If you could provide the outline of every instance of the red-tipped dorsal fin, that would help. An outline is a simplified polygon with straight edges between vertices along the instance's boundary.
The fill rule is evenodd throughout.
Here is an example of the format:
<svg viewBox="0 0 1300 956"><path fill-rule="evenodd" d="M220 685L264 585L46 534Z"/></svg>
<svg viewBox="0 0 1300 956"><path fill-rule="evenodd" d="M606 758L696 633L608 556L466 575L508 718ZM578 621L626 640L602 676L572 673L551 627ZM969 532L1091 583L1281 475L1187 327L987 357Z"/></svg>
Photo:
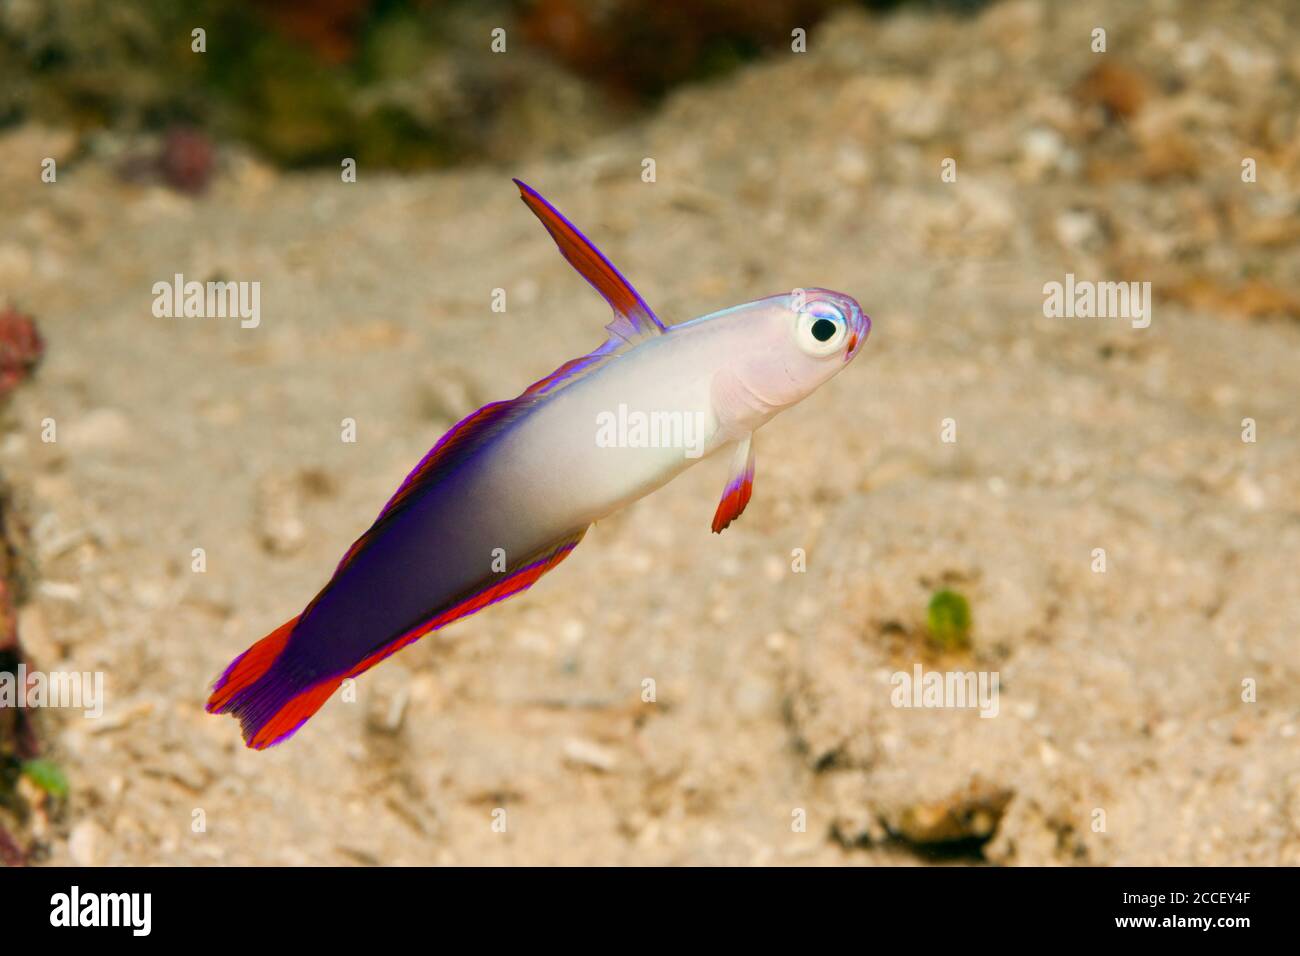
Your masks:
<svg viewBox="0 0 1300 956"><path fill-rule="evenodd" d="M712 522L712 532L720 533L743 512L751 497L755 466L753 439L752 433L738 443L732 458L730 476Z"/></svg>
<svg viewBox="0 0 1300 956"><path fill-rule="evenodd" d="M535 190L516 178L514 182L519 187L522 200L539 219L551 235L565 259L605 298L615 313L615 319L606 327L613 337L627 343L634 343L644 338L664 333L666 328L632 286L605 256L566 218Z"/></svg>

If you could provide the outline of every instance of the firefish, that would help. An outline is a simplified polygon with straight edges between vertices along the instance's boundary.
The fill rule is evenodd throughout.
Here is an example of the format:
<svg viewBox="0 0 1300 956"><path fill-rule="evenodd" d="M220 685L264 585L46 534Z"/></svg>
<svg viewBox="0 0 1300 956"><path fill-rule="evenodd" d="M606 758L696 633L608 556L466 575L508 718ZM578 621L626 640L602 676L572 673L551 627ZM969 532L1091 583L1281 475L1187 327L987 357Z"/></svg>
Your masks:
<svg viewBox="0 0 1300 956"><path fill-rule="evenodd" d="M283 741L300 728L345 680L356 677L421 637L527 589L568 556L594 522L645 496L712 452L731 447L730 472L711 523L718 534L743 512L750 500L755 476L754 433L778 413L805 398L843 369L861 351L872 322L851 296L819 288L799 288L666 326L619 271L576 227L531 187L515 179L523 202L539 218L565 258L614 310L604 343L588 354L571 359L512 399L486 404L451 428L408 475L367 530L348 548L329 581L303 610L237 657L215 683L206 710L236 716L247 746L260 750ZM688 423L690 428L608 428L612 416L625 423L639 415Z"/></svg>

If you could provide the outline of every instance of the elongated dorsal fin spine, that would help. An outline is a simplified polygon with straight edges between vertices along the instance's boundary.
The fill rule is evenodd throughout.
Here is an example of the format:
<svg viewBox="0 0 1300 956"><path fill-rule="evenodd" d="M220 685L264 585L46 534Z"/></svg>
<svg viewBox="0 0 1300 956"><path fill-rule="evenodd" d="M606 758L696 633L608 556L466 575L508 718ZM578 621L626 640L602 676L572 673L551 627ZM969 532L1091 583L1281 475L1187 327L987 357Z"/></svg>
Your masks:
<svg viewBox="0 0 1300 956"><path fill-rule="evenodd" d="M564 257L607 301L615 313L615 319L606 327L612 337L630 344L647 337L661 334L667 330L635 289L609 260L566 218L536 191L518 179L514 179L523 201L544 225Z"/></svg>
<svg viewBox="0 0 1300 956"><path fill-rule="evenodd" d="M450 429L409 475L381 511L372 526L353 543L336 568L335 578L382 534L388 522L416 496L437 484L440 479L544 396L588 374L636 342L666 330L633 287L581 232L532 188L516 179L523 201L536 214L555 241L562 254L609 303L616 317L607 327L609 338L592 352L570 360L528 387L518 398L485 405ZM323 594L323 590L302 614L305 619Z"/></svg>

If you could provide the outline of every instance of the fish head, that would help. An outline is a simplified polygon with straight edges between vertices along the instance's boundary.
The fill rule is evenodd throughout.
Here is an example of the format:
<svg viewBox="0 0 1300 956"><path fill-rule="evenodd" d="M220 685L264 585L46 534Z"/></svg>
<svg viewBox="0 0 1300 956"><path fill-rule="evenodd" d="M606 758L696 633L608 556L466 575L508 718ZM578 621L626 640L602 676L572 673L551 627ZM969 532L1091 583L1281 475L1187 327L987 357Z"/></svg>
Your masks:
<svg viewBox="0 0 1300 956"><path fill-rule="evenodd" d="M750 414L761 411L763 419L802 400L844 368L863 348L872 324L855 299L842 293L813 287L759 299L731 311L739 321L733 349L726 359L727 377L735 393L729 403L739 412L738 402Z"/></svg>

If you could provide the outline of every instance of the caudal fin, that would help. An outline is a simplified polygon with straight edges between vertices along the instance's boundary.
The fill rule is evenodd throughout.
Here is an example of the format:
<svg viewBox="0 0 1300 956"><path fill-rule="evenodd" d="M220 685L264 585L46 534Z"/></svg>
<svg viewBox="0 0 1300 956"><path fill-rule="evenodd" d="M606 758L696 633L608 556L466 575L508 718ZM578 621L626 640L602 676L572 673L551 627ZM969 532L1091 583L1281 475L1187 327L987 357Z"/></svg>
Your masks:
<svg viewBox="0 0 1300 956"><path fill-rule="evenodd" d="M296 687L285 677L271 669L284 650L300 617L294 617L259 641L233 661L216 683L206 706L209 713L231 713L239 719L244 740L253 749L264 749L290 736L325 703L342 679L317 683L305 689Z"/></svg>
<svg viewBox="0 0 1300 956"><path fill-rule="evenodd" d="M239 719L245 743L251 748L260 750L277 744L293 734L318 711L345 679L356 677L424 635L525 590L562 561L575 548L585 533L586 528L563 536L547 548L500 577L491 574L481 586L460 599L432 612L422 623L389 638L343 673L316 679L304 686L291 667L277 666L302 615L289 620L235 659L216 683L205 709L211 713L231 713ZM295 654L310 654L310 649L295 648Z"/></svg>

